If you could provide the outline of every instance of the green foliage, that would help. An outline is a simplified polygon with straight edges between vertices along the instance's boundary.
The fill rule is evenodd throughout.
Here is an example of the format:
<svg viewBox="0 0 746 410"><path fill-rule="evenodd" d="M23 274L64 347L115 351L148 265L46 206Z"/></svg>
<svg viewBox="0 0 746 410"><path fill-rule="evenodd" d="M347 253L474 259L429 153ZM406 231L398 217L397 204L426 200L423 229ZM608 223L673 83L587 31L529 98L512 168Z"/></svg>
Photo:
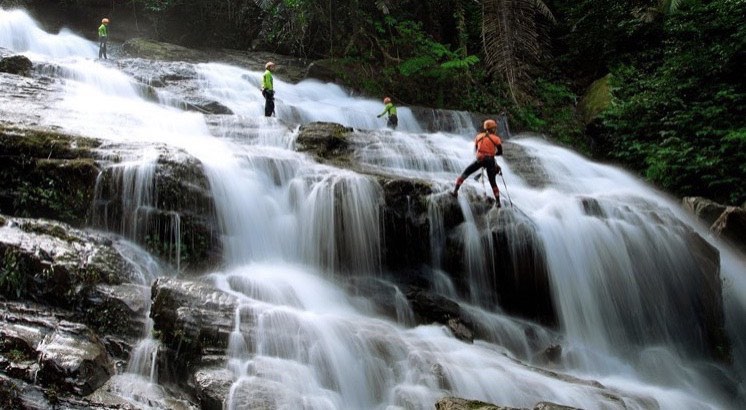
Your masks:
<svg viewBox="0 0 746 410"><path fill-rule="evenodd" d="M2 263L0 266L0 292L9 297L19 299L25 293L27 278L25 272L25 265L23 260L14 250L6 249L3 254L2 259Z"/></svg>
<svg viewBox="0 0 746 410"><path fill-rule="evenodd" d="M688 3L666 19L663 25L664 34L659 64L648 64L656 58L643 55L639 59L615 68L612 82L614 97L612 106L603 117L602 140L606 156L628 165L662 188L679 195L701 195L721 202L742 203L746 198L746 144L743 137L746 132L746 88L743 80L746 64L742 50L746 37L742 16L746 14L746 2L734 0L722 0L703 4Z"/></svg>
<svg viewBox="0 0 746 410"><path fill-rule="evenodd" d="M10 380L4 378L0 378L0 408L10 410L19 410L25 408L23 401L21 398L21 390Z"/></svg>

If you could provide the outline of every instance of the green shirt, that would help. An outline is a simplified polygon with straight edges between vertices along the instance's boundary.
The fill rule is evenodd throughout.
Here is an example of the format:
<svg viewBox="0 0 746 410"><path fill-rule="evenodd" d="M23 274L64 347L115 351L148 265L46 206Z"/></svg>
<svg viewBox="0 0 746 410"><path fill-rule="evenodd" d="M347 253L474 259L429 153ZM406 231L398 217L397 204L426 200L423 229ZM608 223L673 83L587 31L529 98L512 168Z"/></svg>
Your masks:
<svg viewBox="0 0 746 410"><path fill-rule="evenodd" d="M269 69L267 69L264 73L263 78L262 89L265 90L273 90L273 77Z"/></svg>
<svg viewBox="0 0 746 410"><path fill-rule="evenodd" d="M392 104L394 103L387 103L385 106L384 110L379 116L379 117L387 113L388 113L389 116L396 116L397 114L396 107Z"/></svg>
<svg viewBox="0 0 746 410"><path fill-rule="evenodd" d="M108 29L106 25L105 24L101 24L98 30L98 33L99 37L107 37L108 35Z"/></svg>

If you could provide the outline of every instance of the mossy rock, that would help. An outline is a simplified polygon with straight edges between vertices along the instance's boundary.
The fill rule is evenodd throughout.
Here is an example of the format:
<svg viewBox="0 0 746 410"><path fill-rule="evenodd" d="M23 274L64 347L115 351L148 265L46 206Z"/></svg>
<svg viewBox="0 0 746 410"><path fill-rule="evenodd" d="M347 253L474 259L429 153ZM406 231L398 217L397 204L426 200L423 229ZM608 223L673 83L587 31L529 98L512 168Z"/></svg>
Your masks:
<svg viewBox="0 0 746 410"><path fill-rule="evenodd" d="M326 122L314 122L301 126L296 142L296 148L302 152L308 152L314 155L319 161L344 166L350 164L352 151L350 144L349 137L353 129L339 124Z"/></svg>
<svg viewBox="0 0 746 410"><path fill-rule="evenodd" d="M94 149L100 145L99 141L93 139L67 135L46 129L17 128L0 126L0 155L4 159L0 165L0 209L13 216L44 218L62 221L78 226L85 224L93 197L96 178L99 172L94 156Z"/></svg>
<svg viewBox="0 0 746 410"><path fill-rule="evenodd" d="M101 145L100 141L90 138L69 135L49 129L29 128L22 128L0 125L0 155L16 155L40 158L72 159L93 157L93 150Z"/></svg>
<svg viewBox="0 0 746 410"><path fill-rule="evenodd" d="M29 76L33 65L31 61L27 57L20 55L9 56L11 57L0 58L0 72L3 72L18 75L25 76Z"/></svg>
<svg viewBox="0 0 746 410"><path fill-rule="evenodd" d="M578 111L585 124L589 124L602 112L610 106L612 97L610 84L611 74L607 75L593 82L578 104Z"/></svg>
<svg viewBox="0 0 746 410"><path fill-rule="evenodd" d="M192 62L207 61L207 55L200 51L194 50L170 43L160 42L150 39L139 37L125 41L121 48L122 52L129 56L154 60L179 61L188 61Z"/></svg>

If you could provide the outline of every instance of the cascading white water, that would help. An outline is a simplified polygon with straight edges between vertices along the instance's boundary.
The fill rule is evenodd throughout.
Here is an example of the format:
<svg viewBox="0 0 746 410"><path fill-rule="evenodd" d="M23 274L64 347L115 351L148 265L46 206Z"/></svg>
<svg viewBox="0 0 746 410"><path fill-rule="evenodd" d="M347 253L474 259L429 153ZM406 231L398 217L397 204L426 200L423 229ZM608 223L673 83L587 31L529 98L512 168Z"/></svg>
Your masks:
<svg viewBox="0 0 746 410"><path fill-rule="evenodd" d="M541 399L584 408L622 408L607 392L621 395L627 408L736 408L716 392L704 371L686 357L696 340L677 340L693 336L685 320L698 314L686 302L693 291L688 272L693 264L676 230L680 219L706 235L676 204L618 169L595 164L566 150L532 138L514 141L533 156L550 177L545 189L534 188L500 160L513 203L534 223L544 247L561 326L559 334L501 313L496 307L482 308L493 296L483 287L494 269L486 256L494 246L478 234L485 228L464 195L458 199L468 223L461 226L469 277L474 287L464 307L483 330L484 338L470 345L456 339L444 326L413 326L405 309L397 322L381 318L369 305L356 303L337 280L341 274L381 275L380 189L372 178L321 164L291 149L298 123L328 121L372 130L354 154L369 169L432 181L437 190L450 188L457 174L471 161L471 134L425 133L406 107L399 107L400 123L398 131L379 130L385 123L375 117L383 108L378 101L351 97L339 86L308 81L293 85L276 79L278 118L262 118L262 99L258 89L260 73L220 64L196 64L200 94L229 108L235 115L213 118L144 99L135 81L115 68L92 62L94 45L70 34L50 35L40 31L24 13L0 11L0 46L28 54L32 60L63 68L65 97L51 108L43 123L81 134L131 144L156 142L185 150L202 161L209 178L222 229L227 269L208 276L218 287L240 299L227 353L229 368L236 377L226 404L233 409L264 405L270 408L343 409L400 408L431 409L437 399L450 394L505 405L531 407ZM727 319L738 369L744 372L744 329L738 327L746 310L746 284L743 261L719 244L722 255L721 274L729 284L725 289ZM567 356L556 370L604 383L607 389L557 378L521 363L531 362L536 343L547 345L560 338L567 344ZM444 242L437 195L429 208L435 246ZM445 274L432 280L436 290L455 298L457 293ZM605 218L590 217L581 207L584 197L597 200ZM481 195L482 185L470 179L462 192ZM245 316L257 324L251 332L240 327ZM438 248L433 263L438 268Z"/></svg>

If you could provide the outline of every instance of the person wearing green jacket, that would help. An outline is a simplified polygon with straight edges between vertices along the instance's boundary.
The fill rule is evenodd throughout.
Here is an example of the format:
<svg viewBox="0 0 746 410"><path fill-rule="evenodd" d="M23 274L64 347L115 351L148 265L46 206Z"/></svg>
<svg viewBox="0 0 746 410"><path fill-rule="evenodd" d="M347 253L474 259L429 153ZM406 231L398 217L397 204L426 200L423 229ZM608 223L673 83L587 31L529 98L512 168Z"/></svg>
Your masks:
<svg viewBox="0 0 746 410"><path fill-rule="evenodd" d="M272 70L274 70L275 64L271 61L266 63L262 81L262 94L265 99L265 116L268 117L274 115L274 94Z"/></svg>
<svg viewBox="0 0 746 410"><path fill-rule="evenodd" d="M383 101L385 105L383 112L377 116L379 118L388 113L388 119L387 126L392 129L396 129L398 124L398 120L396 108L389 97L385 97Z"/></svg>
<svg viewBox="0 0 746 410"><path fill-rule="evenodd" d="M108 30L109 18L103 18L101 23L102 23L98 29L99 45L99 59L103 58L104 59L108 59L107 52L108 34Z"/></svg>

